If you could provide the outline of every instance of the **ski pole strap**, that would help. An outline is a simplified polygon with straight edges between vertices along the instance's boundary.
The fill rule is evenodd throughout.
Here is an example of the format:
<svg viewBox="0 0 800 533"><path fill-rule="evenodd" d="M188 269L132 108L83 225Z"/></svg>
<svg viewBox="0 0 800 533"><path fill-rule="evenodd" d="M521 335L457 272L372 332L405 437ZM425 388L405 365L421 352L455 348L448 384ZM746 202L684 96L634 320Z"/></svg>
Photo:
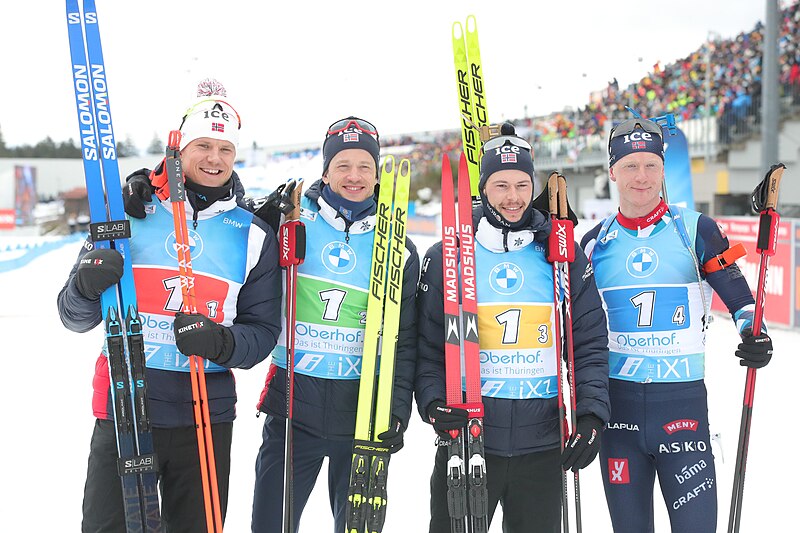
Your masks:
<svg viewBox="0 0 800 533"><path fill-rule="evenodd" d="M771 208L761 213L760 217L758 235L756 249L759 254L767 256L773 256L776 252L778 233L778 225L780 221L780 215Z"/></svg>
<svg viewBox="0 0 800 533"><path fill-rule="evenodd" d="M740 258L746 256L747 252L746 249L742 243L738 243L703 264L703 270L705 274L708 274L722 270L732 265Z"/></svg>
<svg viewBox="0 0 800 533"><path fill-rule="evenodd" d="M466 410L469 414L469 418L483 418L484 414L484 407L482 402L472 402L468 403L453 404L449 406L459 408Z"/></svg>
<svg viewBox="0 0 800 533"><path fill-rule="evenodd" d="M306 240L305 225L298 220L292 220L286 222L280 226L280 235L281 253L279 263L280 267L285 267L302 264L305 258Z"/></svg>
<svg viewBox="0 0 800 533"><path fill-rule="evenodd" d="M355 439L353 445L353 452L357 455L385 455L390 453L390 448L381 443L372 441Z"/></svg>

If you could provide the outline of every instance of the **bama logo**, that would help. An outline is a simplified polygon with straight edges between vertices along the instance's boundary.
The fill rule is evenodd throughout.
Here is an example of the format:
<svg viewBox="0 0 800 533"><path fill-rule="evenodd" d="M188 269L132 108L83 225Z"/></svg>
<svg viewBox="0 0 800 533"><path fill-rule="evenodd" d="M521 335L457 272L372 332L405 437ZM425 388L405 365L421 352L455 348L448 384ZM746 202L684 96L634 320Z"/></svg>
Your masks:
<svg viewBox="0 0 800 533"><path fill-rule="evenodd" d="M188 231L188 247L192 261L195 260L202 255L204 247L203 240L197 232L187 227ZM169 256L176 260L179 260L178 253L178 246L174 231L168 235L165 242L165 248Z"/></svg>
<svg viewBox="0 0 800 533"><path fill-rule="evenodd" d="M626 260L626 268L629 274L636 278L644 278L653 274L657 270L659 258L657 254L652 248L646 247L640 247L633 250L628 256Z"/></svg>
<svg viewBox="0 0 800 533"><path fill-rule="evenodd" d="M489 277L490 287L497 293L505 295L509 295L517 293L522 287L524 283L524 275L520 267L512 263L501 263L491 270Z"/></svg>
<svg viewBox="0 0 800 533"><path fill-rule="evenodd" d="M697 420L687 419L678 419L680 420L675 420L664 425L662 427L667 434L671 435L676 432L686 430L692 431L696 431L699 424Z"/></svg>
<svg viewBox="0 0 800 533"><path fill-rule="evenodd" d="M609 482L612 484L629 484L630 480L628 464L628 458L608 458L608 468Z"/></svg>
<svg viewBox="0 0 800 533"><path fill-rule="evenodd" d="M339 241L335 241L325 246L321 253L321 260L326 269L335 274L346 274L352 271L356 265L356 254L352 247L346 243Z"/></svg>

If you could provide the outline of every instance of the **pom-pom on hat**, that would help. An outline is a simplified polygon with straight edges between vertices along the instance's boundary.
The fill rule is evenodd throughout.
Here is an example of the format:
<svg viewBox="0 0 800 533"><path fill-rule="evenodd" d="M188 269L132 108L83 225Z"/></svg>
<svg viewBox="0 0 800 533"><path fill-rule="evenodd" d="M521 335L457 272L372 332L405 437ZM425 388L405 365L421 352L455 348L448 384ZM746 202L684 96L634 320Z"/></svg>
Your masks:
<svg viewBox="0 0 800 533"><path fill-rule="evenodd" d="M480 175L479 190L483 190L488 179L495 172L508 169L521 170L530 176L533 181L534 175L533 157L530 144L524 139L516 135L514 124L507 122L501 126L500 136L492 138L486 141L482 148L483 153L480 164Z"/></svg>
<svg viewBox="0 0 800 533"><path fill-rule="evenodd" d="M228 141L237 147L241 125L240 117L234 108L223 99L227 97L227 91L220 82L212 78L207 78L198 83L196 100L184 114L180 129L182 136L180 146L181 150L192 141L202 137Z"/></svg>

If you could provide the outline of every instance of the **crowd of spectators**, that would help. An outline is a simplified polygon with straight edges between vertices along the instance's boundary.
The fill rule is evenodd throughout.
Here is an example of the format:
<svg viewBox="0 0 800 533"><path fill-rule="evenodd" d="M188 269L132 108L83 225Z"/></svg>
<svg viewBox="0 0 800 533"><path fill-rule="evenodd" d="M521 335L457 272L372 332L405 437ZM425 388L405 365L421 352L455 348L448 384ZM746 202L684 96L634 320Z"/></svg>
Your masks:
<svg viewBox="0 0 800 533"><path fill-rule="evenodd" d="M564 110L544 116L513 119L518 131L527 136L533 144L604 134L606 121L629 116L624 106L631 105L641 114L649 117L672 113L678 121L704 117L709 114L718 118L720 142L724 145L731 141L731 136L749 133L743 129L758 126L761 91L761 67L764 25L759 21L752 30L728 39L717 38L704 43L686 57L664 65L659 62L654 65L652 71L640 80L622 88L615 77L604 89L591 93L588 104L577 110ZM783 98L800 110L800 0L781 9L779 39L779 85ZM401 136L382 139L384 146L411 146L408 154L416 170L425 174L440 164L442 151L456 157L461 148L461 131L454 129L417 136ZM709 66L710 98L706 101L706 72Z"/></svg>

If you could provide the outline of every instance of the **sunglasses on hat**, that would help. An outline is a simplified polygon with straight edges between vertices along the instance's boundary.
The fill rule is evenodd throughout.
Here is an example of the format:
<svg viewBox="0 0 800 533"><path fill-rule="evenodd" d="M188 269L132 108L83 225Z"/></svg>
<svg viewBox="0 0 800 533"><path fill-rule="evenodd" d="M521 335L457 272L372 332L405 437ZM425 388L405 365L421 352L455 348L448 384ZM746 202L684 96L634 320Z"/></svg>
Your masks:
<svg viewBox="0 0 800 533"><path fill-rule="evenodd" d="M376 127L368 121L352 116L335 122L328 127L327 136L335 135L352 127L370 135L379 140L379 135Z"/></svg>
<svg viewBox="0 0 800 533"><path fill-rule="evenodd" d="M205 112L213 110L217 105L221 111L226 112L222 107L222 103L229 108L235 114L238 125L238 129L241 129L241 118L235 108L225 101L220 99L214 99L211 98L207 99L201 100L190 107L185 113L181 124L181 128L188 117L193 114L201 112Z"/></svg>
<svg viewBox="0 0 800 533"><path fill-rule="evenodd" d="M650 120L639 118L634 118L623 121L612 129L610 137L610 140L622 136L631 134L638 128L648 133L654 134L663 140L663 134L661 126Z"/></svg>
<svg viewBox="0 0 800 533"><path fill-rule="evenodd" d="M532 151L531 145L525 140L519 137L505 135L507 136L502 136L494 137L486 141L482 146L483 153L501 147L507 143L524 149L530 152Z"/></svg>

